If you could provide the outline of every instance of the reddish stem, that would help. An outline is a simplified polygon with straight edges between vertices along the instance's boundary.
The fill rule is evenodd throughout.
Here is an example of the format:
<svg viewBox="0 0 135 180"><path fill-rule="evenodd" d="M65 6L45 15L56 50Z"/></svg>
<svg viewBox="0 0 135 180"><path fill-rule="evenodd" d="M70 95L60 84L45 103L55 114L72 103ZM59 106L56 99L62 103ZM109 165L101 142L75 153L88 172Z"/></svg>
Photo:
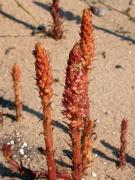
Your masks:
<svg viewBox="0 0 135 180"><path fill-rule="evenodd" d="M54 39L59 40L57 39L62 39L63 33L61 26L61 23L62 25L61 19L59 15L59 0L53 0L52 6L52 10L53 24L53 35Z"/></svg>
<svg viewBox="0 0 135 180"><path fill-rule="evenodd" d="M18 64L14 64L12 74L13 79L14 83L14 89L15 97L16 111L16 120L19 121L21 119L22 115L22 105L20 91L20 69Z"/></svg>
<svg viewBox="0 0 135 180"><path fill-rule="evenodd" d="M126 163L126 158L125 158L127 143L127 135L128 121L127 119L123 119L121 123L121 131L120 142L121 142L119 154L119 167L123 167Z"/></svg>
<svg viewBox="0 0 135 180"><path fill-rule="evenodd" d="M53 144L52 126L51 111L51 99L53 94L52 83L53 82L52 75L52 71L48 56L45 50L40 43L37 43L35 47L35 54L36 60L35 65L37 81L37 85L39 88L39 93L41 98L43 110L43 119L44 137L46 149L46 153L48 169L48 175L50 180L56 180L56 172L54 155Z"/></svg>

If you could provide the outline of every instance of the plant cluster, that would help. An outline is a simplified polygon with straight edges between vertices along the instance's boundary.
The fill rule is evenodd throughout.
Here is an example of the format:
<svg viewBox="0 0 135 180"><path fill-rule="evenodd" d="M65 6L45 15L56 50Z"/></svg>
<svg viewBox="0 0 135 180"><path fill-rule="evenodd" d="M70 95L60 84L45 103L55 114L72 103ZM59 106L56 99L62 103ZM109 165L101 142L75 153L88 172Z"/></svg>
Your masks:
<svg viewBox="0 0 135 180"><path fill-rule="evenodd" d="M68 180L81 180L85 174L85 170L91 165L92 159L93 139L92 137L94 133L94 123L91 119L90 114L90 109L88 91L89 82L88 77L89 69L90 71L94 53L94 41L93 34L92 17L90 12L88 9L84 9L82 17L81 29L79 42L74 45L70 52L67 64L66 73L65 86L63 94L63 98L62 103L64 108L62 113L68 120L69 134L71 139L72 161L72 173L67 173L56 169L55 158L55 154L56 152L53 143L53 138L51 110L51 102L53 94L53 90L52 86L53 82L52 69L49 58L47 52L40 43L37 43L35 47L34 54L36 61L35 60L36 83L38 87L43 111L43 121L44 137L48 170L40 171L34 171L29 168L27 168L15 161L12 156L10 145L4 144L3 145L2 149L5 159L14 171L19 172L23 176L27 176L31 179L45 177L51 180L61 179ZM16 110L16 120L19 121L21 120L23 108L22 104L20 88L20 72L19 65L15 64L13 67L12 78L13 76L15 98ZM63 32L61 29L61 22L58 11L58 0L53 0L52 14L54 22L53 36L56 40L62 38ZM121 167L125 165L125 159L127 128L127 120L123 119L121 126L121 138L120 136L121 144L119 158L119 166ZM2 115L0 112L0 121L2 121Z"/></svg>

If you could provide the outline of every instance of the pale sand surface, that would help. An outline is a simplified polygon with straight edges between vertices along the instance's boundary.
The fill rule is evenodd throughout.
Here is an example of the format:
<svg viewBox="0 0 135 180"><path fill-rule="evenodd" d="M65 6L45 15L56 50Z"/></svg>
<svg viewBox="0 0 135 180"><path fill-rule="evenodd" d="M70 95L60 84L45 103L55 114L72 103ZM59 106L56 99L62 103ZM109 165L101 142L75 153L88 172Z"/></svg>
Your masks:
<svg viewBox="0 0 135 180"><path fill-rule="evenodd" d="M64 140L70 141L65 124L63 122L63 117L61 113L62 109L61 103L65 76L65 70L69 52L75 43L79 40L80 22L82 11L87 5L81 1L77 0L61 0L60 4L63 14L63 18L64 40L56 41L51 38L41 35L31 36L31 25L36 26L35 21L21 9L17 7L14 1L8 0L0 0L0 4L2 4L3 16L0 12L0 102L0 111L7 113L10 117L4 117L4 125L0 129L0 145L2 145L3 141L7 142L10 138L13 139L13 134L14 130L18 131L22 137L22 141L33 147L35 155L30 159L30 165L32 169L41 169L46 168L44 156L37 151L38 147L44 147L43 135L38 135L43 131L42 127L41 114L42 113L40 100L35 82L34 56L32 54L35 44L40 41L44 45L50 56L53 69L53 74L54 78L58 78L60 82L53 83L54 93L58 96L54 96L52 102L54 126L54 142L56 150L57 167L70 172L68 165L72 165L66 154L70 150ZM125 15L116 11L112 10L102 17L93 16L95 47L95 55L90 76L90 83L89 88L91 119L97 120L97 125L95 130L97 134L97 139L94 143L94 153L98 155L93 157L93 161L92 166L88 172L89 176L86 178L91 180L95 179L102 180L135 180L135 89L135 23ZM24 106L23 119L21 123L12 122L11 117L16 114L13 106L14 98L12 77L11 76L12 67L14 63L18 63L21 69L22 98ZM26 8L28 8L41 24L45 24L48 30L53 20L48 10L50 0L35 0L20 0ZM119 146L120 128L121 121L124 117L128 119L128 126L127 164L123 170L117 169L116 164ZM105 0L106 3L120 11L123 11L129 7L129 0ZM0 152L0 179L20 179L15 177L10 177L12 174L4 167L8 167L3 158ZM130 14L135 17L135 6L130 6L131 9ZM11 47L15 47L6 54L6 50ZM91 176L91 172L96 172L96 177ZM28 164L28 160L23 160L25 166ZM119 65L123 68L116 68L115 65ZM104 58L102 54L105 51L106 57ZM20 146L22 142L19 144L15 146Z"/></svg>

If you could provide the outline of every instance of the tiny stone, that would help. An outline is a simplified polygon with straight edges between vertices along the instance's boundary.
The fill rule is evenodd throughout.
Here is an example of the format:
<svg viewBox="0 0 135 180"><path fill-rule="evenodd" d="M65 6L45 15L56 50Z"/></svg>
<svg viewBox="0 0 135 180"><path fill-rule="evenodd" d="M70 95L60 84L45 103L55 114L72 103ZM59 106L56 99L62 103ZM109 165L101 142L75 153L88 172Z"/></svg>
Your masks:
<svg viewBox="0 0 135 180"><path fill-rule="evenodd" d="M7 145L10 145L10 142L8 142Z"/></svg>
<svg viewBox="0 0 135 180"><path fill-rule="evenodd" d="M114 135L117 133L115 132L111 133Z"/></svg>
<svg viewBox="0 0 135 180"><path fill-rule="evenodd" d="M96 158L98 155L98 154L94 154Z"/></svg>
<svg viewBox="0 0 135 180"><path fill-rule="evenodd" d="M11 139L10 144L13 145L14 143L13 139L12 141Z"/></svg>
<svg viewBox="0 0 135 180"><path fill-rule="evenodd" d="M24 147L27 147L27 143L25 141L23 144Z"/></svg>
<svg viewBox="0 0 135 180"><path fill-rule="evenodd" d="M100 122L100 120L98 119L95 121Z"/></svg>
<svg viewBox="0 0 135 180"><path fill-rule="evenodd" d="M94 177L96 177L97 176L95 172L93 172L90 174Z"/></svg>
<svg viewBox="0 0 135 180"><path fill-rule="evenodd" d="M106 8L99 7L91 6L90 9L93 13L94 14L101 17L102 16L106 15L108 13L108 9Z"/></svg>
<svg viewBox="0 0 135 180"><path fill-rule="evenodd" d="M115 65L115 68L118 69L122 68L122 66L120 65Z"/></svg>
<svg viewBox="0 0 135 180"><path fill-rule="evenodd" d="M104 162L102 163L105 165L108 163Z"/></svg>
<svg viewBox="0 0 135 180"><path fill-rule="evenodd" d="M133 53L131 52L133 51L129 51L129 54Z"/></svg>
<svg viewBox="0 0 135 180"><path fill-rule="evenodd" d="M22 139L18 138L18 142L22 141L20 140Z"/></svg>
<svg viewBox="0 0 135 180"><path fill-rule="evenodd" d="M27 157L27 155L24 155L25 160Z"/></svg>
<svg viewBox="0 0 135 180"><path fill-rule="evenodd" d="M21 155L24 155L24 150L21 148L19 151Z"/></svg>

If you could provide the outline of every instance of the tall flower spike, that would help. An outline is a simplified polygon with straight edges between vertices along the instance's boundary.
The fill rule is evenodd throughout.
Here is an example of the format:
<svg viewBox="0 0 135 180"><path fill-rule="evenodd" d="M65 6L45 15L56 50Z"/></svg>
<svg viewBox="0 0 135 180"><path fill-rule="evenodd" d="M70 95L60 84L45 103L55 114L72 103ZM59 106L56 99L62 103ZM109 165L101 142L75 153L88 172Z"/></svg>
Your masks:
<svg viewBox="0 0 135 180"><path fill-rule="evenodd" d="M63 105L65 109L63 113L70 121L69 126L71 139L72 141L72 148L73 158L72 156L73 171L72 176L73 180L81 180L83 175L82 162L81 141L82 130L83 124L83 118L87 116L88 112L88 104L86 103L87 95L87 80L83 69L83 65L82 52L79 44L76 44L71 51L69 56L68 65L66 71L65 89L63 95Z"/></svg>
<svg viewBox="0 0 135 180"><path fill-rule="evenodd" d="M86 70L87 68L88 70L91 65L92 59L94 55L94 44L93 31L92 20L92 16L89 10L90 9L84 9L82 17L81 28L81 32L80 34L81 38L80 42L82 51L83 53L83 57L85 61L86 65L85 66Z"/></svg>
<svg viewBox="0 0 135 180"><path fill-rule="evenodd" d="M52 129L51 122L52 124L51 113L51 100L53 93L52 85L53 81L52 74L52 69L50 65L48 56L45 50L40 43L37 43L35 47L35 54L34 52L36 59L35 66L37 82L37 85L39 89L39 92L43 108L43 122L44 134L44 138L46 147L46 151L48 170L48 175L50 180L56 180L56 172L55 163L53 146Z"/></svg>
<svg viewBox="0 0 135 180"><path fill-rule="evenodd" d="M18 64L14 64L12 71L12 76L14 83L14 89L15 97L16 111L16 120L19 121L21 119L22 115L22 104L21 97L20 92L21 94L20 89L20 69Z"/></svg>
<svg viewBox="0 0 135 180"><path fill-rule="evenodd" d="M94 53L94 44L93 31L92 20L92 16L89 10L88 9L84 9L82 17L81 27L81 31L80 36L81 37L80 44L82 50L84 62L85 62L84 65L85 74L88 82L88 75L88 71L91 65ZM92 139L93 129L93 123L90 119L90 112L84 119L84 124L82 136L82 146L83 164L83 168L85 169L89 164L92 160L92 153L93 143ZM89 98L87 94L86 104L88 104L88 110L89 108ZM88 84L87 82L87 93L88 91Z"/></svg>
<svg viewBox="0 0 135 180"><path fill-rule="evenodd" d="M61 25L62 24L61 19L59 13L59 0L53 0L52 6L52 10L53 24L53 35L54 39L59 40L57 39L62 39L63 35L63 33Z"/></svg>
<svg viewBox="0 0 135 180"><path fill-rule="evenodd" d="M128 120L127 119L123 119L121 123L121 130L120 143L121 141L119 156L119 167L123 167L126 163L125 155L126 151L127 143L127 138L126 140L127 136L127 132L128 124Z"/></svg>

